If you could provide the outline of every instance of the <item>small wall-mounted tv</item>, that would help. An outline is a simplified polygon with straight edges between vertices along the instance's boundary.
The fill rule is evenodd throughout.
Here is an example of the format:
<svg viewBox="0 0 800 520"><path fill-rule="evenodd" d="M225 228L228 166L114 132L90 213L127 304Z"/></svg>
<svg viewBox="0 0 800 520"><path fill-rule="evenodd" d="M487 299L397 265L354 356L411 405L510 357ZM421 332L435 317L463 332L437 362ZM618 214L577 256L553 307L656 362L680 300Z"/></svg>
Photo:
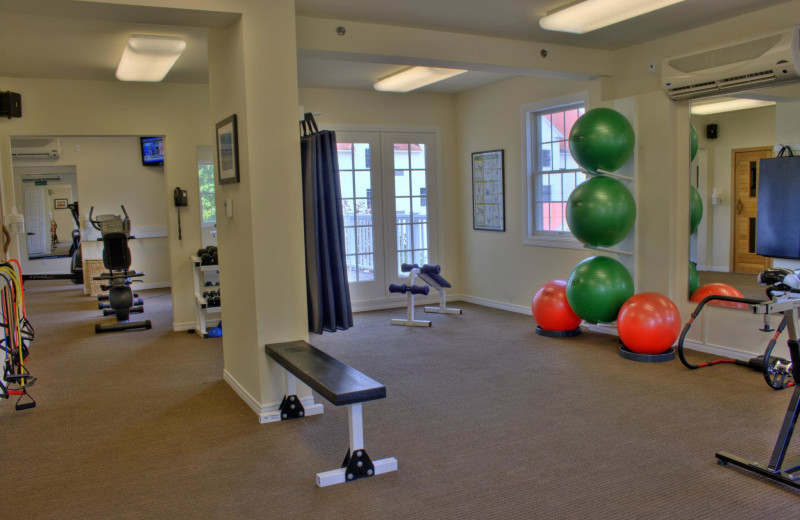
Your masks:
<svg viewBox="0 0 800 520"><path fill-rule="evenodd" d="M151 137L140 137L141 146L142 164L145 166L163 166L164 162L164 149L163 136L153 136Z"/></svg>

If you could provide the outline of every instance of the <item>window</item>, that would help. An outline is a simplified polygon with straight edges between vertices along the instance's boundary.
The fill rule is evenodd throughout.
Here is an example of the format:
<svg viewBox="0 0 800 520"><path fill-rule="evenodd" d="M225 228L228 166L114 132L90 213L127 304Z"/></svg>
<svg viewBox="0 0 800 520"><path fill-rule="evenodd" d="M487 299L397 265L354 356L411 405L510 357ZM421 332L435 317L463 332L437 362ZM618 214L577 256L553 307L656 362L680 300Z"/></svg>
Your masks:
<svg viewBox="0 0 800 520"><path fill-rule="evenodd" d="M567 225L565 212L568 198L574 188L589 177L571 157L568 140L573 123L585 112L585 94L528 105L522 107L523 127L525 131L524 164L526 165L524 206L526 219L524 243L531 245L546 245L560 247L582 247L571 234Z"/></svg>
<svg viewBox="0 0 800 520"><path fill-rule="evenodd" d="M215 187L215 175L213 162L198 162L199 178L199 188L201 203L201 223L204 225L211 225L216 224Z"/></svg>

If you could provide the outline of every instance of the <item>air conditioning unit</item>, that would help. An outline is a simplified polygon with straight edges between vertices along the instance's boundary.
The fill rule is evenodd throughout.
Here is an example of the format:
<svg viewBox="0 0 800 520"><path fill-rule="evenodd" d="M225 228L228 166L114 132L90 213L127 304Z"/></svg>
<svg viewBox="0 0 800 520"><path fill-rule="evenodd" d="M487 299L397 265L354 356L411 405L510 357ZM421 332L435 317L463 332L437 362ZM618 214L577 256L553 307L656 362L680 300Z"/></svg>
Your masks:
<svg viewBox="0 0 800 520"><path fill-rule="evenodd" d="M11 145L12 159L47 159L54 160L60 158L60 139L57 137L26 137L24 138L11 138Z"/></svg>
<svg viewBox="0 0 800 520"><path fill-rule="evenodd" d="M711 48L701 51L662 60L662 87L672 99L678 101L774 86L800 81L800 25L789 29L775 32L721 46Z"/></svg>

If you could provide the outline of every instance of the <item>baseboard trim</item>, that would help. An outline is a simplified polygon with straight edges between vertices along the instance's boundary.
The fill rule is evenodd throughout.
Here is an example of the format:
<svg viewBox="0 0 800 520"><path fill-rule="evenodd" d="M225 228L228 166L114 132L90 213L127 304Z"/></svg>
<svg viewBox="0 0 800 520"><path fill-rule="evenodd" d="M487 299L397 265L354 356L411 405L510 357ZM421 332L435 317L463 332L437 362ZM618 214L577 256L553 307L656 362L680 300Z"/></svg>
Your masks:
<svg viewBox="0 0 800 520"><path fill-rule="evenodd" d="M237 381L225 368L223 371L223 378L234 391L258 416L261 424L280 421L281 419L279 410L280 406L280 402L261 404L243 387ZM301 399L301 402L306 411L306 415L316 415L324 412L324 407L322 403L315 403L313 395Z"/></svg>
<svg viewBox="0 0 800 520"><path fill-rule="evenodd" d="M729 272L729 268L725 267L715 266L699 266L698 264L697 269L698 271L717 272L723 273L727 273Z"/></svg>
<svg viewBox="0 0 800 520"><path fill-rule="evenodd" d="M531 316L532 312L530 307L492 300L489 299L466 295L458 295L452 299L455 301L463 301L487 307L494 308L527 315Z"/></svg>
<svg viewBox="0 0 800 520"><path fill-rule="evenodd" d="M684 340L684 348L689 348L696 351L726 358L730 358L744 361L748 361L752 358L758 355L751 352L724 346L714 344L702 343L689 340Z"/></svg>
<svg viewBox="0 0 800 520"><path fill-rule="evenodd" d="M398 298L371 300L364 300L351 303L353 312L364 312L389 309L394 308L402 308L407 306L407 297ZM415 296L415 307L418 305L439 303L438 297L429 296L425 297ZM449 295L448 300L453 299Z"/></svg>
<svg viewBox="0 0 800 520"><path fill-rule="evenodd" d="M196 322L183 322L181 323L173 322L173 331L180 332L184 331L188 331L196 328Z"/></svg>

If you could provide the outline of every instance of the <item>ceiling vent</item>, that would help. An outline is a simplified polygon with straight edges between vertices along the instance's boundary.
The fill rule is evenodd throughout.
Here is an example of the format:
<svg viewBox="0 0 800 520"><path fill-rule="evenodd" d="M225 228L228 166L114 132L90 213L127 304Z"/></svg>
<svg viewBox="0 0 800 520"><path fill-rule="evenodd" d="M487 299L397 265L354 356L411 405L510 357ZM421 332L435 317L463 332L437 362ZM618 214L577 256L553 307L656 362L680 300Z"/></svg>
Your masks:
<svg viewBox="0 0 800 520"><path fill-rule="evenodd" d="M800 81L800 25L785 30L766 34L753 38L689 54L668 58L662 61L662 87L672 100L679 101L768 87Z"/></svg>

